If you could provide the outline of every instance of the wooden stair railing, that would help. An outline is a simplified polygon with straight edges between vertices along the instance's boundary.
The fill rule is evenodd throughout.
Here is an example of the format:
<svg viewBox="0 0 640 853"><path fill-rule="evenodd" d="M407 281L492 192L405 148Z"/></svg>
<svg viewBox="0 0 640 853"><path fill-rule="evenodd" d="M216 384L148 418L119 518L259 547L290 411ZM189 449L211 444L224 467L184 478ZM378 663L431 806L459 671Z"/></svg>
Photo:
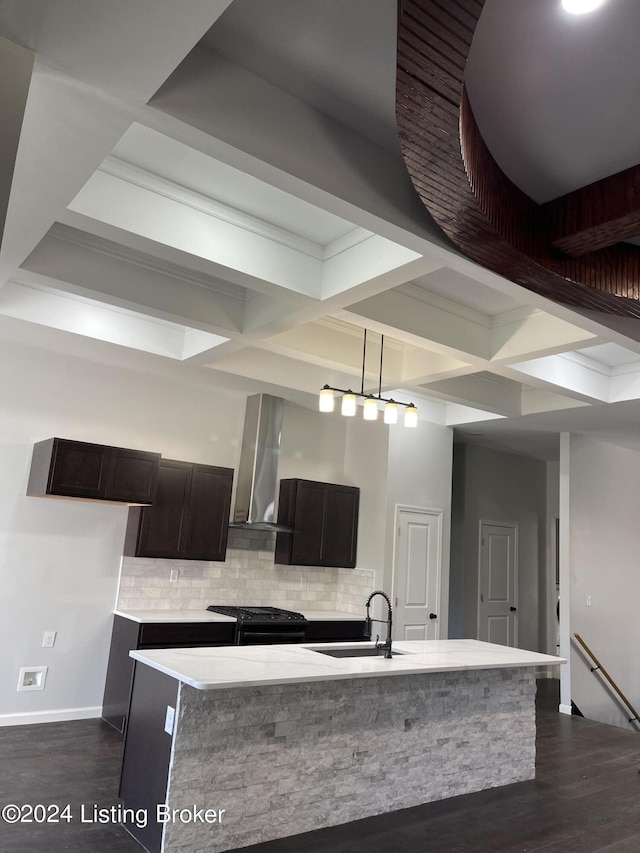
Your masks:
<svg viewBox="0 0 640 853"><path fill-rule="evenodd" d="M592 673L599 671L613 689L616 694L633 716L628 719L630 723L635 722L640 724L640 716L632 704L589 647L582 637L578 633L574 633L573 635L578 644L583 648L595 665L590 667Z"/></svg>

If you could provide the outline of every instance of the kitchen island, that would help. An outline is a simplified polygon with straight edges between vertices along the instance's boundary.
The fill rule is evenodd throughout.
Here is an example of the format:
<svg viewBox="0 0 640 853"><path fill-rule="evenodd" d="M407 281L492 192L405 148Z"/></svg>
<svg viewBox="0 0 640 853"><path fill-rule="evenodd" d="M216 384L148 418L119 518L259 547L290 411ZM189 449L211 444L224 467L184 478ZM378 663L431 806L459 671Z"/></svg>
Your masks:
<svg viewBox="0 0 640 853"><path fill-rule="evenodd" d="M535 771L535 668L563 662L555 657L469 640L394 642L395 657L333 657L325 653L350 644L300 645L151 650L130 652L136 666L120 793L128 817L124 824L152 853L194 853L227 850L495 786L532 779Z"/></svg>

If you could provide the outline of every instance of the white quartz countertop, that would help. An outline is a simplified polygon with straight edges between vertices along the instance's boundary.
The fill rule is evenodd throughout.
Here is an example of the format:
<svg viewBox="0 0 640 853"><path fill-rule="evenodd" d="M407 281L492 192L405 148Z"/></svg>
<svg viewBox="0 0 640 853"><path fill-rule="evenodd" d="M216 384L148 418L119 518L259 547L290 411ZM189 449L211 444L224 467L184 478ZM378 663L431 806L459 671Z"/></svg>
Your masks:
<svg viewBox="0 0 640 853"><path fill-rule="evenodd" d="M235 618L211 612L204 608L200 610L139 610L127 611L115 610L114 614L139 623L189 623L236 622Z"/></svg>
<svg viewBox="0 0 640 853"><path fill-rule="evenodd" d="M183 622L197 623L220 622L236 622L235 618L207 611L206 606L201 610L135 610L127 611L115 610L114 614L140 623ZM340 621L345 620L364 621L366 615L364 611L360 614L354 614L331 610L302 610L304 616L310 621Z"/></svg>
<svg viewBox="0 0 640 853"><path fill-rule="evenodd" d="M203 690L396 675L418 673L544 666L565 663L563 658L467 639L449 640L393 642L394 652L405 652L389 660L382 657L335 658L319 653L318 649L365 647L372 643L335 643L315 644L163 649L129 652L132 658L195 688Z"/></svg>

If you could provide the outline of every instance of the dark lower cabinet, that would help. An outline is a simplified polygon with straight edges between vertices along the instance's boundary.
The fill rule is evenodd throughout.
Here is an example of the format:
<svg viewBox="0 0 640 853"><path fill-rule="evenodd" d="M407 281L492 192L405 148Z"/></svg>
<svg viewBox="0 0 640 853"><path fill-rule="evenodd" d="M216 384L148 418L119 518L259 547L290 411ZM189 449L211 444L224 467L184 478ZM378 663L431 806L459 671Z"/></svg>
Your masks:
<svg viewBox="0 0 640 853"><path fill-rule="evenodd" d="M130 509L124 552L128 556L225 561L233 475L233 469L162 459L159 466L158 484L153 507Z"/></svg>
<svg viewBox="0 0 640 853"><path fill-rule="evenodd" d="M131 723L127 728L121 773L119 795L126 809L124 824L133 837L147 850L156 853L161 851L163 824L157 820L157 806L166 803L167 790L173 735L164 729L168 707L177 708L179 683L176 679L141 664L135 666L135 676L131 699ZM128 818L144 815L147 820L133 820Z"/></svg>
<svg viewBox="0 0 640 853"><path fill-rule="evenodd" d="M56 438L52 438L35 444L27 490L27 496L51 496L110 501L134 504L150 504L154 498L161 454Z"/></svg>
<svg viewBox="0 0 640 853"><path fill-rule="evenodd" d="M236 621L222 622L153 622L143 623L115 614L114 619L102 712L102 718L120 732L124 730L128 715L134 671L134 660L128 656L130 650L139 649L222 646L235 644ZM306 631L306 642L345 642L364 640L364 619L323 620L309 620Z"/></svg>
<svg viewBox="0 0 640 853"><path fill-rule="evenodd" d="M128 714L134 667L134 661L129 656L129 650L160 648L213 646L230 645L234 643L235 622L185 622L141 623L115 614L102 710L102 718L119 731L124 730Z"/></svg>
<svg viewBox="0 0 640 853"><path fill-rule="evenodd" d="M279 564L352 568L356 566L357 552L357 534L359 499L359 489L356 487L297 479L287 479L280 482L278 522L293 529L293 533L278 533L276 539L275 562Z"/></svg>
<svg viewBox="0 0 640 853"><path fill-rule="evenodd" d="M317 620L309 621L306 632L306 642L344 642L363 641L368 638L364 637L365 622L364 618L361 620Z"/></svg>

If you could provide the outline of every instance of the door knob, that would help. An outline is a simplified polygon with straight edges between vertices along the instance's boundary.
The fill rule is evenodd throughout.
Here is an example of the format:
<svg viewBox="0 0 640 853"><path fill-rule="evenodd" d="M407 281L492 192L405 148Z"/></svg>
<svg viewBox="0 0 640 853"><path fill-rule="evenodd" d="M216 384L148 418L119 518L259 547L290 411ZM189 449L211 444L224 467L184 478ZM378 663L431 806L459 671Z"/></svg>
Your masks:
<svg viewBox="0 0 640 853"><path fill-rule="evenodd" d="M510 609L511 612L516 612L517 610L518 609L514 606L511 606Z"/></svg>
<svg viewBox="0 0 640 853"><path fill-rule="evenodd" d="M429 617L431 620L437 619L437 614L433 613L431 613L430 612Z"/></svg>

